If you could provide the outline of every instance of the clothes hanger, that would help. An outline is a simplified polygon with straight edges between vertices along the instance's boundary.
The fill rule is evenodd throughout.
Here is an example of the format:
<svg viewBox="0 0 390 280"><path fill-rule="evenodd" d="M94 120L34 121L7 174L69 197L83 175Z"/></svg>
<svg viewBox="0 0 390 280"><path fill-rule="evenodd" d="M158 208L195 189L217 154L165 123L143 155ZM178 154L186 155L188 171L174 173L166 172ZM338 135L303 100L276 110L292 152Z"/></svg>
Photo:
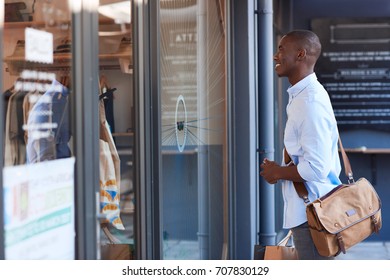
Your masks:
<svg viewBox="0 0 390 280"><path fill-rule="evenodd" d="M107 77L103 74L101 75L99 81L100 79L100 94L103 94L104 93L109 89Z"/></svg>
<svg viewBox="0 0 390 280"><path fill-rule="evenodd" d="M99 95L99 100L101 100L107 98L108 98L108 96L114 93L115 90L116 92L117 88L111 88L107 90L103 93Z"/></svg>
<svg viewBox="0 0 390 280"><path fill-rule="evenodd" d="M101 100L107 98L108 98L108 96L114 93L117 89L115 88L110 88L108 84L108 80L107 77L103 74L102 74L99 79L99 91L100 89L99 100Z"/></svg>

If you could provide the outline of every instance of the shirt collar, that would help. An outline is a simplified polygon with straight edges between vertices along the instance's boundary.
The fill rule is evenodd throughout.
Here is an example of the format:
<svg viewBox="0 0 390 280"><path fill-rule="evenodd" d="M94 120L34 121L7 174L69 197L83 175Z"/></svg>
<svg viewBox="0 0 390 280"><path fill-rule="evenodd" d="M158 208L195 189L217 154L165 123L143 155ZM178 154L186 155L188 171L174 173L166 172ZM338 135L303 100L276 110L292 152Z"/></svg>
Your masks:
<svg viewBox="0 0 390 280"><path fill-rule="evenodd" d="M53 95L57 93L58 94L62 93L61 94L65 96L66 96L70 93L69 92L68 88L55 79L53 79L50 89L47 92Z"/></svg>
<svg viewBox="0 0 390 280"><path fill-rule="evenodd" d="M317 77L315 73L312 73L307 76L294 85L289 87L287 90L287 91L290 96L290 98L294 98L296 96L301 92L313 81L317 80Z"/></svg>

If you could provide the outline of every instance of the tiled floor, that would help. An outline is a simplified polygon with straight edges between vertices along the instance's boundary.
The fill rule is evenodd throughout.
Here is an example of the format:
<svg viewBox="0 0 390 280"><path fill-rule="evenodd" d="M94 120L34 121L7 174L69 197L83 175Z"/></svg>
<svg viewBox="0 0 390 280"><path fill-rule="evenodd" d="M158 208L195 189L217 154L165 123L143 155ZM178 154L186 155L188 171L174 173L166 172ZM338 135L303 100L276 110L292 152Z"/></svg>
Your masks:
<svg viewBox="0 0 390 280"><path fill-rule="evenodd" d="M367 241L356 245L348 250L346 254L341 254L336 258L339 260L390 260L390 242L375 242Z"/></svg>
<svg viewBox="0 0 390 280"><path fill-rule="evenodd" d="M356 245L348 250L346 254L341 254L335 259L340 260L390 260L390 242L375 242L367 241ZM164 241L164 259L199 259L198 246L197 242L189 241Z"/></svg>
<svg viewBox="0 0 390 280"><path fill-rule="evenodd" d="M341 254L335 258L338 260L390 260L390 242L383 242L365 241L347 250L346 254ZM199 259L199 251L198 242L194 241L176 240L163 240L163 249L164 259L174 259L187 260L185 259L194 260ZM120 239L124 238L125 239L123 235L120 236L116 235ZM102 237L104 240L104 233ZM131 243L133 242L131 238Z"/></svg>

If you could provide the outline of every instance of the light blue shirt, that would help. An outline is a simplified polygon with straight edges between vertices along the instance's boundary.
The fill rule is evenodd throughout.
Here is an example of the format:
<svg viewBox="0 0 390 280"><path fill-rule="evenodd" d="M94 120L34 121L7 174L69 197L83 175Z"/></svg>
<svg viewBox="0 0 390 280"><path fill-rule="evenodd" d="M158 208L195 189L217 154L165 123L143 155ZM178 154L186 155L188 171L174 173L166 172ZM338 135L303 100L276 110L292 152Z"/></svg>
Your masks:
<svg viewBox="0 0 390 280"><path fill-rule="evenodd" d="M340 160L338 150L338 131L336 122L328 93L318 81L315 73L309 75L288 89L289 101L286 109L287 113L287 121L284 136L284 144L295 165L297 165L298 172L305 181L305 185L308 190L309 198L311 202L327 193L337 186L341 184L339 177L341 169ZM290 228L295 227L307 221L304 202L298 195L291 181L282 180L282 190L284 201L284 228Z"/></svg>

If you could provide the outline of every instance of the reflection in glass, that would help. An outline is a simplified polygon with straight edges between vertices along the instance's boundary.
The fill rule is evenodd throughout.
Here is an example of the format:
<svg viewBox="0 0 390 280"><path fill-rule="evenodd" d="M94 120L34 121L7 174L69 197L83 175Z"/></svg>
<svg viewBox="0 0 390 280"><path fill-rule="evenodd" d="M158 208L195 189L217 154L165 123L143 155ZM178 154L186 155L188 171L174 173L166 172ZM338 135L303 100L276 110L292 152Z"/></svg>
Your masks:
<svg viewBox="0 0 390 280"><path fill-rule="evenodd" d="M74 170L75 160L73 156L71 136L69 96L73 94L70 78L72 67L71 16L67 1L27 0L23 1L8 0L4 2L5 13L3 35L3 85L4 115L4 168L3 173L5 236L5 259L75 259Z"/></svg>
<svg viewBox="0 0 390 280"><path fill-rule="evenodd" d="M161 111L163 198L163 259L219 259L223 257L227 242L225 218L227 214L225 205L226 197L226 119L225 40L223 15L224 15L224 1L188 0L176 0L168 1L160 0L161 38Z"/></svg>
<svg viewBox="0 0 390 280"><path fill-rule="evenodd" d="M3 88L5 104L5 157L4 166L11 166L69 157L72 155L70 137L68 96L71 90L70 80L71 44L71 35L70 14L66 0L59 3L52 1L27 1L21 2L5 1L5 9L7 14L4 27L4 60L7 66L4 76Z"/></svg>

